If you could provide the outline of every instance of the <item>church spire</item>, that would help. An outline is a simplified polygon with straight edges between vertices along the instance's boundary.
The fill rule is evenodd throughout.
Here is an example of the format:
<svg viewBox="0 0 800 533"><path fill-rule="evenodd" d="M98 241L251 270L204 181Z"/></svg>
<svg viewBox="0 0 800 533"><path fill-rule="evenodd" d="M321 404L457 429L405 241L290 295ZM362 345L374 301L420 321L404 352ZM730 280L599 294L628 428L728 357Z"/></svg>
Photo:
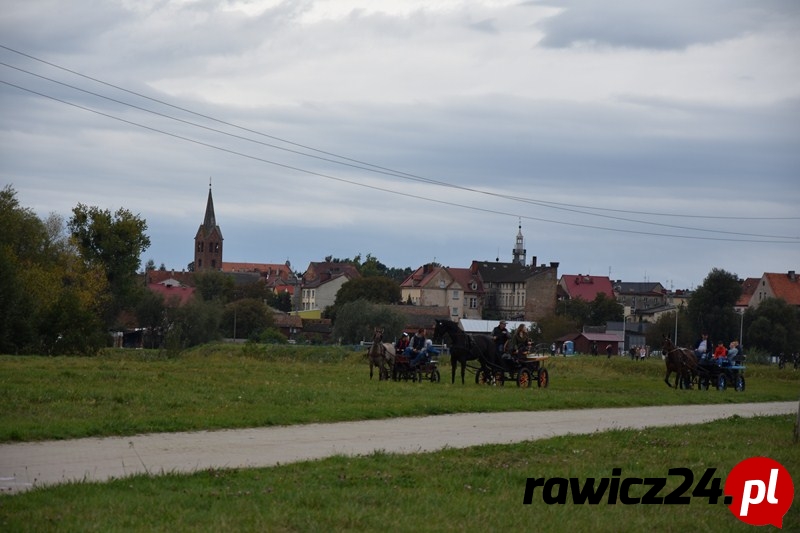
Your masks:
<svg viewBox="0 0 800 533"><path fill-rule="evenodd" d="M211 178L209 178L209 190L206 209L205 214L203 226L206 233L208 233L213 230L216 226L216 220L214 210L213 200L211 188Z"/></svg>
<svg viewBox="0 0 800 533"><path fill-rule="evenodd" d="M521 221L520 219L518 233L516 239L516 243L515 247L512 252L513 256L512 262L525 266L526 260L526 251L524 247L524 238L522 234L521 227Z"/></svg>

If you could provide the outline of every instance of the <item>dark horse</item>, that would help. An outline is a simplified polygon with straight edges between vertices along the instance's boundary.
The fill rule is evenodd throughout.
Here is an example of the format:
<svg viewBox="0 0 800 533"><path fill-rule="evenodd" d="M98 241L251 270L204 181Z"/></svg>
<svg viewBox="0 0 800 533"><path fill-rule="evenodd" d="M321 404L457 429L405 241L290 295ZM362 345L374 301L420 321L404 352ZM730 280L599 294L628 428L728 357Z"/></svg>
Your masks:
<svg viewBox="0 0 800 533"><path fill-rule="evenodd" d="M676 347L669 338L665 336L663 340L662 350L665 356L666 372L664 380L668 386L672 387L669 380L670 375L674 372L676 376L675 389L679 388L679 384L689 382L693 375L697 370L697 359L695 353L689 349Z"/></svg>
<svg viewBox="0 0 800 533"><path fill-rule="evenodd" d="M468 361L478 360L482 369L490 363L496 362L496 348L490 336L486 335L471 335L464 332L457 323L449 320L436 320L433 337L439 339L446 335L450 338L451 344L449 348L451 356L452 378L451 382L455 383L456 370L459 363L461 364L461 372L462 384L465 384L465 372Z"/></svg>

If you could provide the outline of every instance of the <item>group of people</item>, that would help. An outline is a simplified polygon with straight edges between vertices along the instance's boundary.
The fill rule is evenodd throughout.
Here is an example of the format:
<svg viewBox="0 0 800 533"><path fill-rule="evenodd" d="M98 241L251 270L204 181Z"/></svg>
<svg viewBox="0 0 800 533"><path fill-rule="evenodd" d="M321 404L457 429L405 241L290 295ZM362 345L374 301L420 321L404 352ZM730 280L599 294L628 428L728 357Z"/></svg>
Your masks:
<svg viewBox="0 0 800 533"><path fill-rule="evenodd" d="M735 340L730 342L726 348L724 341L719 341L715 347L708 338L708 335L704 333L698 342L695 349L695 353L699 361L709 360L713 360L719 363L725 361L733 363L735 359L740 353L739 343Z"/></svg>
<svg viewBox="0 0 800 533"><path fill-rule="evenodd" d="M524 323L519 325L511 335L508 330L506 321L501 320L498 325L493 330L491 336L499 354L515 356L524 356L529 352L532 342L528 334L527 327Z"/></svg>
<svg viewBox="0 0 800 533"><path fill-rule="evenodd" d="M631 360L637 360L642 361L647 358L648 351L646 345L638 346L633 345L629 350Z"/></svg>
<svg viewBox="0 0 800 533"><path fill-rule="evenodd" d="M425 332L425 328L420 328L411 339L405 331L395 345L395 353L404 355L409 358L409 363L413 368L425 363L433 356L440 354L439 350L433 347L433 341L426 338Z"/></svg>

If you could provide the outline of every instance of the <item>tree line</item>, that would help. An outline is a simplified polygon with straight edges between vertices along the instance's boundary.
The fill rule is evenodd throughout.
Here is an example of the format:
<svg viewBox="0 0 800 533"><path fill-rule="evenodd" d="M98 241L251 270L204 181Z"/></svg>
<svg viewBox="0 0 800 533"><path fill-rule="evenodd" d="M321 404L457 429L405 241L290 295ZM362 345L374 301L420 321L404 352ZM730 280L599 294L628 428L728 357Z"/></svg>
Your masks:
<svg viewBox="0 0 800 533"><path fill-rule="evenodd" d="M145 347L179 349L226 337L245 338L260 341L286 342L286 338L274 327L272 308L290 312L292 304L289 294L276 294L260 281L236 287L231 277L219 272L195 272L196 297L184 306L171 305L160 295L147 289L139 271L141 256L150 245L145 219L125 209L111 210L77 204L68 220L54 213L41 220L31 209L21 206L11 185L0 191L0 297L0 353L23 354L92 354L110 343L110 333L136 324L146 330ZM782 300L769 300L739 316L733 309L742 289L736 275L714 268L691 298L688 308L663 317L649 329L648 344L659 345L662 334L671 336L677 319L680 345L690 345L704 331L713 340L740 340L738 332L744 333L746 347L758 347L771 353L798 351L799 311ZM353 264L362 277L344 283L333 304L322 315L333 320L335 341L354 342L370 337L374 326L384 327L387 339L401 334L404 325L400 284L412 272L412 268L389 268L370 254L349 259L326 257L326 261ZM534 340L549 342L586 326L601 326L611 321L623 321L623 307L612 298L600 293L592 302L576 299L559 302L553 315L541 318ZM144 270L155 268L151 259Z"/></svg>

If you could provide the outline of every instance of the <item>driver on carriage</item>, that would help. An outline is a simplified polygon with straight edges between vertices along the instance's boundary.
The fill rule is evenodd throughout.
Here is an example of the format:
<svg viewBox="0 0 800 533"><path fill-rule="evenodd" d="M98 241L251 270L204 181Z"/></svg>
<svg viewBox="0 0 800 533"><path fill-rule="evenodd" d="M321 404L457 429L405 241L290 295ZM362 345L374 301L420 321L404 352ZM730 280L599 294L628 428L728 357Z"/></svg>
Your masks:
<svg viewBox="0 0 800 533"><path fill-rule="evenodd" d="M411 340L410 344L404 349L403 354L408 357L410 361L415 360L418 355L424 350L426 338L424 328L420 328Z"/></svg>
<svg viewBox="0 0 800 533"><path fill-rule="evenodd" d="M501 320L497 326L493 330L491 335L496 347L498 353L503 353L505 350L505 346L509 338L509 333L506 327L506 320Z"/></svg>
<svg viewBox="0 0 800 533"><path fill-rule="evenodd" d="M699 360L705 360L711 352L711 345L708 339L708 335L704 333L701 339L698 343L695 349L695 354Z"/></svg>

